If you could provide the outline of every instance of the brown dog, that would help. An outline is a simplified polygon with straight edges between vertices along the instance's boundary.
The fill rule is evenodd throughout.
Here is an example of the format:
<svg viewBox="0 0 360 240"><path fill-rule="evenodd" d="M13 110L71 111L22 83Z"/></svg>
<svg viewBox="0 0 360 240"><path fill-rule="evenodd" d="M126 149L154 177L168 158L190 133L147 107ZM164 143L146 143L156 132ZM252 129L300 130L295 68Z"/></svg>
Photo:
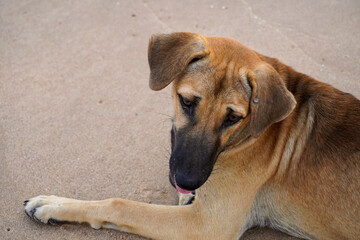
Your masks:
<svg viewBox="0 0 360 240"><path fill-rule="evenodd" d="M87 222L94 228L112 228L137 234L156 239L237 239L249 228L255 225L268 226L305 239L359 239L360 233L360 101L351 95L319 82L284 65L277 60L261 55L230 39L213 37L209 38L190 33L174 33L153 36L150 41L148 53L150 69L150 87L155 90L162 89L172 82L175 116L172 131L172 153L170 159L170 182L183 194L188 194L180 200L189 204L180 206L165 206L141 203L122 199L109 199L101 201L83 201L52 196L38 196L25 202L25 211L31 217L44 223L71 222ZM194 200L191 193L195 189L196 195Z"/></svg>

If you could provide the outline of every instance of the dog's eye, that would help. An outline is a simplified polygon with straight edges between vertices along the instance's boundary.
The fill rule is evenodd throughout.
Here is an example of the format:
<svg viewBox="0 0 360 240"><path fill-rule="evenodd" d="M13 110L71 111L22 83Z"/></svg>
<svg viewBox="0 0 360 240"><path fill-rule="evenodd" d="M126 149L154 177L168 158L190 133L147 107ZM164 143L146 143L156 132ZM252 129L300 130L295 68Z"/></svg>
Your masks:
<svg viewBox="0 0 360 240"><path fill-rule="evenodd" d="M224 127L227 127L232 125L238 122L243 119L243 117L235 114L233 112L229 112L223 124Z"/></svg>
<svg viewBox="0 0 360 240"><path fill-rule="evenodd" d="M198 61L202 59L203 59L204 56L198 56L196 57L195 57L190 61L188 65L189 65Z"/></svg>
<svg viewBox="0 0 360 240"><path fill-rule="evenodd" d="M194 109L196 102L195 100L192 101L183 97L182 95L178 94L179 100L183 110L184 110L185 113L189 115L193 115Z"/></svg>
<svg viewBox="0 0 360 240"><path fill-rule="evenodd" d="M182 100L183 104L189 107L192 105L192 102L189 100L182 98Z"/></svg>

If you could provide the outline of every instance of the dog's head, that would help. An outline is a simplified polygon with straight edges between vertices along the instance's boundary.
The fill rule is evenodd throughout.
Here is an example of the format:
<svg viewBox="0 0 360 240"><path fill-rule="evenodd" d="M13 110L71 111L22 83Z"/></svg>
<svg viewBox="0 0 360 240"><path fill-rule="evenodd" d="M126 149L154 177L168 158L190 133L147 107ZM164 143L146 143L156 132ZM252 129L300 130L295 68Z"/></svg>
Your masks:
<svg viewBox="0 0 360 240"><path fill-rule="evenodd" d="M208 38L192 33L173 33L152 36L149 43L148 56L150 68L150 88L154 90L161 90L173 81L173 88L172 92L175 110L175 115L171 133L170 180L179 191L185 193L199 188L209 178L219 154L232 148L240 146L251 139L257 138L272 124L282 120L290 114L296 103L293 96L287 89L278 72L271 66L260 59L259 55L234 40L214 37Z"/></svg>

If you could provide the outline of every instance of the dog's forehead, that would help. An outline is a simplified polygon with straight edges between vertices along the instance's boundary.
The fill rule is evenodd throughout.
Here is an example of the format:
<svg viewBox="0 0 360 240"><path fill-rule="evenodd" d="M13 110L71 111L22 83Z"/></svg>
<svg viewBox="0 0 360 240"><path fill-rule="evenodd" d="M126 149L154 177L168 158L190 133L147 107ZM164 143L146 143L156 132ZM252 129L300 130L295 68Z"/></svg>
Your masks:
<svg viewBox="0 0 360 240"><path fill-rule="evenodd" d="M175 83L175 87L179 93L191 98L192 96L209 99L219 99L228 104L239 105L245 104L248 102L251 95L251 89L247 77L247 72L255 68L261 61L258 55L253 51L236 41L231 39L219 37L208 37L207 40L207 47L210 51L210 57L206 64L200 63L192 67L182 76L181 80Z"/></svg>
<svg viewBox="0 0 360 240"><path fill-rule="evenodd" d="M219 37L207 37L207 46L209 50L210 48L211 53L212 63L219 64L225 60L232 61L236 62L239 67L245 67L251 69L255 68L261 61L261 60L257 53L238 42L234 40L229 38Z"/></svg>
<svg viewBox="0 0 360 240"><path fill-rule="evenodd" d="M250 98L251 94L251 89L246 74L256 68L262 61L257 53L238 42L232 39L220 37L210 37L206 40L211 53L211 59L210 66L215 74L214 78L215 84L215 93L222 92L225 97L233 98L242 96L243 100Z"/></svg>

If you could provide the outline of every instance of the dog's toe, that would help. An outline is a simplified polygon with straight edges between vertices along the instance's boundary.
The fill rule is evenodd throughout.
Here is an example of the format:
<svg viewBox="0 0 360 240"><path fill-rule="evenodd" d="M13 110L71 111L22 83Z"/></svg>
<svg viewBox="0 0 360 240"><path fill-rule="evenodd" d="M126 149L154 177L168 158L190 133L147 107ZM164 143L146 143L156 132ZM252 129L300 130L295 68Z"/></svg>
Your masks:
<svg viewBox="0 0 360 240"><path fill-rule="evenodd" d="M44 222L35 215L36 209L34 209L32 217L36 222L42 223L46 223L48 222Z"/></svg>

